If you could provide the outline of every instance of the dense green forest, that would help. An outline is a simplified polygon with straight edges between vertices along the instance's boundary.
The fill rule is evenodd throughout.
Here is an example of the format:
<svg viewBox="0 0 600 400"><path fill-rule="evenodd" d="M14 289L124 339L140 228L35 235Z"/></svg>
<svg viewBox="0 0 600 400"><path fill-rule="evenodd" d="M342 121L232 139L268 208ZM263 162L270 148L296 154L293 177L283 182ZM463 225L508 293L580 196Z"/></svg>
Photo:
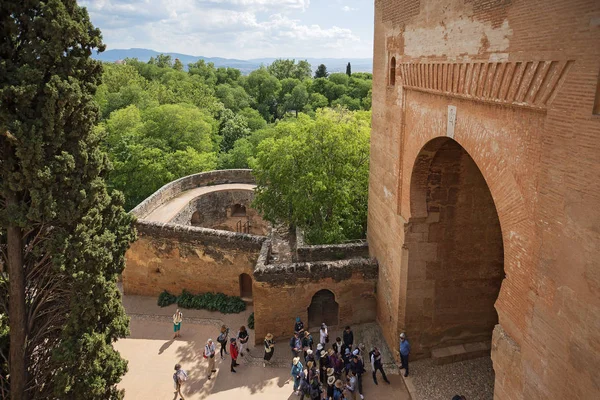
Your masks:
<svg viewBox="0 0 600 400"><path fill-rule="evenodd" d="M312 153L311 162L301 167L299 162L289 164L289 171L278 171L294 179L310 176L311 187L321 187L319 196L303 195L304 201L325 201L324 193L329 193L328 206L321 211L301 210L301 206L274 194L275 186L258 197L264 209L280 209L286 200L287 213L266 213L270 217L303 226L308 232L307 238L316 242L330 242L363 237L366 218L366 204L372 75L368 73L336 73L328 74L325 65L320 65L314 76L309 62L280 59L245 76L233 68L218 68L201 60L184 68L180 61L161 55L146 63L127 58L123 64L104 64L103 82L96 91L96 99L100 107L101 121L97 128L103 134L113 169L109 176L109 185L125 194L127 210L132 208L164 184L183 176L208 170L234 168L252 168L262 177L264 186L273 181L274 168L270 162L275 159L292 159ZM338 153L323 148L329 135L337 141ZM342 221L348 212L360 221L347 224ZM345 204L344 213L334 212L340 204ZM331 196L343 201L336 206L331 203ZM320 165L334 166L324 171ZM340 163L337 167L330 162L334 159ZM364 212L356 209L364 204ZM329 228L323 228L324 218ZM305 212L301 219L298 212ZM346 131L335 135L341 129Z"/></svg>

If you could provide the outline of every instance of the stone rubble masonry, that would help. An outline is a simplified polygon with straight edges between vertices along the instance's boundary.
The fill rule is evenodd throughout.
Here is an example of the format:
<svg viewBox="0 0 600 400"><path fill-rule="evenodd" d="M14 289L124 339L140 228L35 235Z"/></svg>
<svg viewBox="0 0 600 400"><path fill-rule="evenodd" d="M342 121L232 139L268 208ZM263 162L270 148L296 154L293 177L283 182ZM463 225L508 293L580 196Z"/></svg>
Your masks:
<svg viewBox="0 0 600 400"><path fill-rule="evenodd" d="M324 245L307 245L304 240L304 235L301 229L297 228L296 231L296 261L301 262L330 261L353 258L369 258L368 242L364 241L360 241L351 243Z"/></svg>
<svg viewBox="0 0 600 400"><path fill-rule="evenodd" d="M267 333L271 333L277 338L287 341L293 334L294 319L298 316L307 324L308 320L308 309L314 296L319 290L326 289L334 293L335 299L339 306L339 320L337 326L342 326L374 321L376 313L376 290L378 270L377 262L373 259L361 258L333 261L305 262L282 264L268 264L271 243L268 239L263 244L254 272L254 283L253 287L256 340L258 344ZM319 327L307 327L312 330Z"/></svg>
<svg viewBox="0 0 600 400"><path fill-rule="evenodd" d="M177 295L184 289L194 293L217 292L238 296L240 295L240 274L245 273L251 276L263 242L267 237L182 225L142 221L136 223L139 236L138 240L132 244L126 255L126 267L123 273L123 289L126 294L156 296L165 290Z"/></svg>
<svg viewBox="0 0 600 400"><path fill-rule="evenodd" d="M166 290L178 296L184 288L192 293L219 292L236 296L240 296L240 274L245 273L251 276L263 243L267 237L172 223L161 223L142 219L156 208L183 192L204 185L214 185L230 183L255 183L250 170L224 170L196 174L179 179L164 186L135 208L132 212L139 219L135 222L140 238L126 251L126 267L122 274L123 286L125 294L155 296Z"/></svg>
<svg viewBox="0 0 600 400"><path fill-rule="evenodd" d="M495 307L499 321L493 331L491 352L495 374L495 398L521 400L600 398L600 265L600 117L594 113L600 67L600 1L591 0L448 0L441 6L438 0L375 0L375 15L372 122L368 223L369 253L378 260L377 317L389 346L395 349L399 332L427 328L421 317L430 318L432 330L438 323L434 313L428 313L439 297L437 287L422 283L442 273L436 264L444 251L432 238L443 234L442 225L430 220L427 225L418 223L418 218L434 218L435 212L426 208L426 196L414 191L412 185L431 178L419 176L420 157L427 152L426 145L437 137L446 137L462 147L480 171L491 194L501 228L504 274ZM457 107L453 131L448 123L449 106ZM396 62L395 85L389 85L392 60ZM478 228L471 235L488 235ZM473 253L487 250L472 246ZM471 231L463 226L463 236Z"/></svg>
<svg viewBox="0 0 600 400"><path fill-rule="evenodd" d="M183 192L197 187L233 183L239 183L254 184L255 180L251 173L251 169L231 169L229 170L217 170L186 176L166 184L133 209L131 213L139 218L143 218L158 207Z"/></svg>

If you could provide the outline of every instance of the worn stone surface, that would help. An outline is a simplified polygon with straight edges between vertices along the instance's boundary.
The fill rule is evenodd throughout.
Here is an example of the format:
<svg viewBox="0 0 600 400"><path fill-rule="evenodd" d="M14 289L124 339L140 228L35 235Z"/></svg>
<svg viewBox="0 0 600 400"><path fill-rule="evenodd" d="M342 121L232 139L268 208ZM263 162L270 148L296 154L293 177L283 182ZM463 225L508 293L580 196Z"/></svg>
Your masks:
<svg viewBox="0 0 600 400"><path fill-rule="evenodd" d="M303 233L300 229L296 229L296 261L301 262L324 261L329 261L353 258L369 258L368 243L365 241L360 241L349 243L325 245L310 245L305 243Z"/></svg>
<svg viewBox="0 0 600 400"><path fill-rule="evenodd" d="M164 289L178 295L184 288L193 293L220 292L230 295L240 296L240 274L245 273L251 276L265 237L180 225L151 223L140 220L137 225L139 238L126 253L126 267L122 275L124 292L128 294L145 295L159 295Z"/></svg>
<svg viewBox="0 0 600 400"><path fill-rule="evenodd" d="M600 398L600 380L594 372L600 369L600 209L600 141L600 120L593 112L600 68L600 30L595 22L600 16L600 2L585 0L510 1L488 0L450 0L443 5L431 0L375 1L374 68L368 230L369 249L379 264L376 314L389 344L395 343L399 331L415 329L415 352L427 356L427 349L448 338L459 339L462 333L435 330L451 314L460 320L471 306L487 321L475 330L492 330L494 306L500 324L494 334L492 353L495 373L495 397L501 399ZM442 184L447 190L437 191L436 175L421 164L442 154L426 145L434 139L449 135L473 161L487 185L501 230L503 275L498 270L497 229L487 230L492 208L480 190L467 190L460 174L456 177L460 188ZM433 201L455 202L452 222L429 207L427 195ZM453 130L448 128L448 106L457 107ZM497 301L492 299L497 277L503 278ZM457 234L453 244L444 237L449 225ZM464 169L463 156L452 159ZM451 286L439 287L439 280L452 282ZM424 195L418 184L426 182ZM475 280L465 273L479 274ZM480 301L472 294L482 293Z"/></svg>

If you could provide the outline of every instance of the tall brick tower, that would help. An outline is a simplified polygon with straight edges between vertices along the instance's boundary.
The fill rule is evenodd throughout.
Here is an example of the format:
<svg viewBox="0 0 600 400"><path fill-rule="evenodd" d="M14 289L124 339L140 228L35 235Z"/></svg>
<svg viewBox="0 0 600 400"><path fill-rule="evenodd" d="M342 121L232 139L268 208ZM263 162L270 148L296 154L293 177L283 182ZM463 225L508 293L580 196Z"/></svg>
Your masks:
<svg viewBox="0 0 600 400"><path fill-rule="evenodd" d="M490 342L495 378L495 399L600 399L600 173L600 0L375 0L373 116L369 202L368 238L371 254L379 260L378 317L389 345L396 349L399 332L409 333L415 357L429 357L432 351L449 345Z"/></svg>

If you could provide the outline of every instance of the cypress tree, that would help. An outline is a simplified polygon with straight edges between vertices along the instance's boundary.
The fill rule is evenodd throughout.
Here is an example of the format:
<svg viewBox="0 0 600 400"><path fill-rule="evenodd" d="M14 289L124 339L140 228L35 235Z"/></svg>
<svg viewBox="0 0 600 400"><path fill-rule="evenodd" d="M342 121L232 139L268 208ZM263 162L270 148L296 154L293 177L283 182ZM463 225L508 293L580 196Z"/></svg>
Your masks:
<svg viewBox="0 0 600 400"><path fill-rule="evenodd" d="M104 180L109 166L107 155L100 149L102 139L94 128L98 113L93 97L102 73L102 64L90 58L93 50L104 51L100 31L91 24L87 11L72 0L3 0L0 5L0 271L0 377L0 398L23 399L41 398L110 399L123 397L116 387L127 368L126 363L112 347L113 341L128 334L128 319L123 309L116 281L124 266L124 252L135 237L131 216L124 212L122 194L108 191Z"/></svg>
<svg viewBox="0 0 600 400"><path fill-rule="evenodd" d="M346 68L346 73L350 78L351 74L351 64L349 61Z"/></svg>

